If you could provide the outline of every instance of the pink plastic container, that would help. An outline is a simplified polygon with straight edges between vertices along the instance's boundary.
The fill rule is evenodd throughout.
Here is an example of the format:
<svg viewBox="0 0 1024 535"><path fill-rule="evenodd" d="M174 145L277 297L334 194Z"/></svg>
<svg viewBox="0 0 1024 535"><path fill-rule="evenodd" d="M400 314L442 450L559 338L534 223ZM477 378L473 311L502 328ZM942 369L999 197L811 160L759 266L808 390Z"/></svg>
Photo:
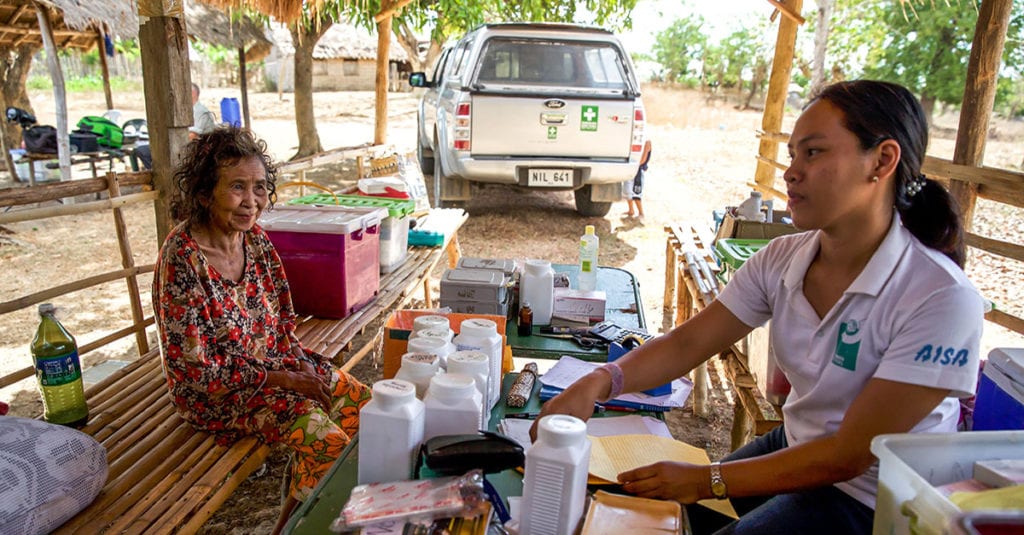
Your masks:
<svg viewBox="0 0 1024 535"><path fill-rule="evenodd" d="M264 213L259 222L266 231L281 258L288 279L294 305L298 314L327 318L344 318L363 307L374 299L379 289L379 233L381 220L387 216L387 210L380 208L359 208L332 206L278 206L272 211Z"/></svg>

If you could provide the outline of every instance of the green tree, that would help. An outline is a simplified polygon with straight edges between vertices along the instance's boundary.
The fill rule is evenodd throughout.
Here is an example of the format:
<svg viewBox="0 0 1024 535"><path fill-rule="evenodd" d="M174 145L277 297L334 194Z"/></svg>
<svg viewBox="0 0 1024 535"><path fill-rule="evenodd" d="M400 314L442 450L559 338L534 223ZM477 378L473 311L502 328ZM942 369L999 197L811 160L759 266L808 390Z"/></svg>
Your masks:
<svg viewBox="0 0 1024 535"><path fill-rule="evenodd" d="M701 16L677 19L667 28L656 35L653 50L656 61L661 64L665 71L664 79L673 82L681 82L691 73L698 74L691 69L691 65L703 61L708 47L708 38L703 32L705 21ZM702 80L703 85L711 80Z"/></svg>
<svg viewBox="0 0 1024 535"><path fill-rule="evenodd" d="M705 74L711 76L722 88L734 88L740 94L745 88L748 92L743 107L749 107L754 95L761 91L767 82L773 51L772 34L763 21L755 24L747 23L731 33L718 44L710 47L705 56Z"/></svg>

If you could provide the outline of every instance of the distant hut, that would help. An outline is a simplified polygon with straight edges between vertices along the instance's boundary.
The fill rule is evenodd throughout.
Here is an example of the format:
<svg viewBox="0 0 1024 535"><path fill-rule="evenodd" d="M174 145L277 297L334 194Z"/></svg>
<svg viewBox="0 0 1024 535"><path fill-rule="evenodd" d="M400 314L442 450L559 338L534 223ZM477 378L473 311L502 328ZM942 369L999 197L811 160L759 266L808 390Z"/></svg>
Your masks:
<svg viewBox="0 0 1024 535"><path fill-rule="evenodd" d="M377 36L364 29L351 25L335 23L325 33L317 43L313 53L313 91L371 91L375 89L377 43ZM280 91L294 91L294 49L288 28L278 25L271 32L274 45L264 64L266 78ZM390 72L389 77L390 91L408 90L407 80L411 65L405 52L393 37L389 57Z"/></svg>

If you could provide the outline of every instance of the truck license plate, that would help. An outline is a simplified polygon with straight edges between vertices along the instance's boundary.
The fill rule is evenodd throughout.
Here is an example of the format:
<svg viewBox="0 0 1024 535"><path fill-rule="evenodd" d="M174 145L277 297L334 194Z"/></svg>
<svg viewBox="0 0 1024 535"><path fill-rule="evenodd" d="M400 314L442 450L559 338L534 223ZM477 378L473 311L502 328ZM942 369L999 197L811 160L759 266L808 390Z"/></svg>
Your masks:
<svg viewBox="0 0 1024 535"><path fill-rule="evenodd" d="M527 186L554 187L573 186L573 171L562 169L529 169Z"/></svg>

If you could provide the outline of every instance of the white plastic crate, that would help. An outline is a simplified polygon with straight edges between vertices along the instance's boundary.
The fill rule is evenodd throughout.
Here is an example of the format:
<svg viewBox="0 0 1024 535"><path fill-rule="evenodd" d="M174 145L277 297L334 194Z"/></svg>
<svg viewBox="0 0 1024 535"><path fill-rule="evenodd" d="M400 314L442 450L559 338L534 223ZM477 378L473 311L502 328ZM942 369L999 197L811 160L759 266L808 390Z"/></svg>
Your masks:
<svg viewBox="0 0 1024 535"><path fill-rule="evenodd" d="M1024 459L1024 431L988 431L938 434L922 433L881 435L872 440L871 450L879 459L879 486L873 531L874 535L903 534L912 533L942 535L960 510L934 487L972 478L974 461L990 459ZM917 528L911 532L912 520Z"/></svg>

